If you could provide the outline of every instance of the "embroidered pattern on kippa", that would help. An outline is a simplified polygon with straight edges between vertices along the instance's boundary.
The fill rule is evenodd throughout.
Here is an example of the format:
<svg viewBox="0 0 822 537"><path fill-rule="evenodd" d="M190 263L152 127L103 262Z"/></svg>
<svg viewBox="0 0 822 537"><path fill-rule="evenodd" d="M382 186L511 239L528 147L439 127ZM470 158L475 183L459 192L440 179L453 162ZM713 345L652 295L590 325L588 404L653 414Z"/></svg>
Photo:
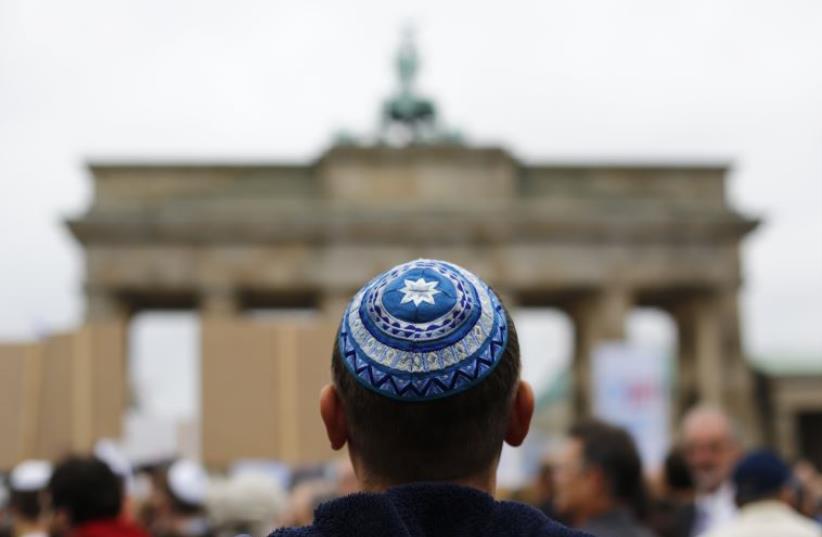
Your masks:
<svg viewBox="0 0 822 537"><path fill-rule="evenodd" d="M419 259L398 266L374 278L355 295L344 314L338 335L338 344L345 367L366 388L395 399L410 401L425 401L457 394L477 384L491 372L499 362L508 339L505 312L498 298L484 282L464 268L443 261Z"/></svg>

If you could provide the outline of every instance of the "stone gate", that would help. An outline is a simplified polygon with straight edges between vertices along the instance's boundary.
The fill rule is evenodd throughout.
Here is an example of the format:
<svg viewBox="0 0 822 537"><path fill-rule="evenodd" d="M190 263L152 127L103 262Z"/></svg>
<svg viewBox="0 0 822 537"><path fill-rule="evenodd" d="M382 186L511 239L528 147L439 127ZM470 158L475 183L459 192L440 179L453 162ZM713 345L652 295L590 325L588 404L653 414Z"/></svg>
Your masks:
<svg viewBox="0 0 822 537"><path fill-rule="evenodd" d="M255 308L306 307L335 318L358 286L387 267L417 257L443 258L462 265L488 280L510 307L557 307L567 312L575 326L573 393L575 413L583 416L591 410L590 355L599 342L623 338L627 312L634 306L658 306L671 314L679 329L678 378L674 405L678 414L697 401L724 405L755 432L749 371L741 349L738 295L741 283L739 243L758 223L735 212L726 202L726 166L718 165L531 164L520 161L502 148L436 143L403 146L339 144L309 163L197 164L91 163L96 198L87 213L69 221L70 230L85 248L88 320L124 320L140 310L171 307L197 309L207 319L234 319Z"/></svg>

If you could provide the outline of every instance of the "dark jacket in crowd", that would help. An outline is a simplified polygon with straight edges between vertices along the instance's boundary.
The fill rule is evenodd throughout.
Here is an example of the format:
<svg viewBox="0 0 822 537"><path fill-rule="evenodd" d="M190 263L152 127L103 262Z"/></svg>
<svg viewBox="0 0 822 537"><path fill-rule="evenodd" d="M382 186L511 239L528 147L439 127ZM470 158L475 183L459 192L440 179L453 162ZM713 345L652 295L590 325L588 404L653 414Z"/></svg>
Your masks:
<svg viewBox="0 0 822 537"><path fill-rule="evenodd" d="M600 516L591 519L582 526L582 530L596 537L654 537L652 533L638 522L628 509L616 509Z"/></svg>
<svg viewBox="0 0 822 537"><path fill-rule="evenodd" d="M490 495L475 489L450 484L420 483L391 488L386 493L358 493L322 504L316 510L314 524L308 527L276 530L270 537L521 537L588 537L584 533L569 529L550 519L536 509L519 503L495 501Z"/></svg>
<svg viewBox="0 0 822 537"><path fill-rule="evenodd" d="M694 502L678 502L667 500L660 500L653 505L648 522L649 526L658 537L690 537L696 518L696 510Z"/></svg>

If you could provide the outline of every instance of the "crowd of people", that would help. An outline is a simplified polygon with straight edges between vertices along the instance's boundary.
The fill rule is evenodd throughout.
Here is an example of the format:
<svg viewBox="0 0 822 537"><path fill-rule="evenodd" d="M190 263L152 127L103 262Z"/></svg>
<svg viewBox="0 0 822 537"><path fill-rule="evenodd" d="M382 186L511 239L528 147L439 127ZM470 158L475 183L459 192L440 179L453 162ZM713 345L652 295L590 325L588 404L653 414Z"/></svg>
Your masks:
<svg viewBox="0 0 822 537"><path fill-rule="evenodd" d="M761 449L745 451L730 418L717 408L697 407L685 416L676 442L658 472L644 472L634 441L623 428L597 421L580 423L571 428L567 440L559 453L546 459L541 473L554 479L539 479L538 495L531 490L522 497L539 498L535 503L547 514L597 537L667 537L822 536L822 477L805 461L800 461L792 468L774 452Z"/></svg>
<svg viewBox="0 0 822 537"><path fill-rule="evenodd" d="M539 473L527 488L502 493L507 497L533 505L552 518L597 537L742 537L747 536L808 537L822 535L822 477L805 461L791 468L774 453L761 449L744 453L729 418L716 408L695 408L684 418L677 443L659 472L649 475L644 469L632 437L623 428L594 419L572 425L559 449L547 453ZM195 461L184 459L133 468L112 443L102 442L92 455L68 457L54 465L42 460L24 461L6 476L0 534L12 537L149 537L225 537L245 534L263 536L278 527L309 525L320 503L359 491L359 484L349 461L341 459L328 464L293 472L286 484L263 472L242 472L231 476L212 474Z"/></svg>
<svg viewBox="0 0 822 537"><path fill-rule="evenodd" d="M520 358L515 326L495 293L476 276L456 265L434 260L418 260L394 268L366 284L346 310L334 346L331 369L333 380L320 394L320 416L332 449L347 447L348 457L314 468L291 469L286 480L264 471L238 471L223 475L210 474L196 461L181 459L134 469L113 443L100 443L91 454L70 456L52 465L44 461L25 461L9 472L0 530L11 537L218 537L243 535L289 537L480 537L484 536L609 537L820 537L822 533L822 478L807 462L791 466L768 450L745 450L731 419L718 408L698 406L687 412L661 472L648 475L630 433L618 426L593 419L577 422L566 432L561 448L550 453L530 489L495 493L497 468L503 443L520 446L528 433L534 409L534 393L520 377Z"/></svg>

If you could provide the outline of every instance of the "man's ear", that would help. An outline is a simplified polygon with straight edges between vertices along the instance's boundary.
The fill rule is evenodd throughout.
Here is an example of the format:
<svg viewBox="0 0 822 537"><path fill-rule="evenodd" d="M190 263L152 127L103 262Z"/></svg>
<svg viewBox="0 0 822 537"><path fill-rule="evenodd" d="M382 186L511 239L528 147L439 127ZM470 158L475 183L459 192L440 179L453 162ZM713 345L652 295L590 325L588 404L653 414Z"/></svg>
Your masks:
<svg viewBox="0 0 822 537"><path fill-rule="evenodd" d="M347 422L342 403L338 392L333 384L328 384L322 388L320 395L320 414L325 426L327 436L331 444L332 450L339 450L345 445L348 439L348 431Z"/></svg>
<svg viewBox="0 0 822 537"><path fill-rule="evenodd" d="M514 447L521 445L528 433L535 406L533 390L527 382L520 380L517 385L511 410L509 415L505 438L505 442Z"/></svg>

